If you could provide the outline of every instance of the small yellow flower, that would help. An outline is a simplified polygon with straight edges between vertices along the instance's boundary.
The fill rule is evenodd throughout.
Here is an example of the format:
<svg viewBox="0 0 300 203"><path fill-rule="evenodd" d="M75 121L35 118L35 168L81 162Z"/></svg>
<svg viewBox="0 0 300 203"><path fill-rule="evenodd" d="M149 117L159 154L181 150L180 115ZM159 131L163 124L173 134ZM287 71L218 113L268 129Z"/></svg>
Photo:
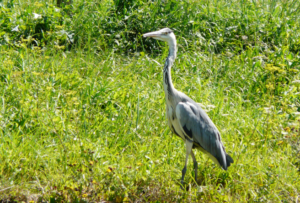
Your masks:
<svg viewBox="0 0 300 203"><path fill-rule="evenodd" d="M65 26L61 25L63 26L55 25L55 28L60 29L61 29Z"/></svg>
<svg viewBox="0 0 300 203"><path fill-rule="evenodd" d="M68 95L74 95L78 92L74 91L69 91L65 94Z"/></svg>
<svg viewBox="0 0 300 203"><path fill-rule="evenodd" d="M9 66L14 65L14 62L11 60L5 60L3 64L5 65L3 66Z"/></svg>
<svg viewBox="0 0 300 203"><path fill-rule="evenodd" d="M82 197L85 198L89 195L86 194L82 194Z"/></svg>
<svg viewBox="0 0 300 203"><path fill-rule="evenodd" d="M33 4L37 7L42 7L44 5L42 3L36 2Z"/></svg>
<svg viewBox="0 0 300 203"><path fill-rule="evenodd" d="M124 197L123 202L130 202L130 200L126 197Z"/></svg>
<svg viewBox="0 0 300 203"><path fill-rule="evenodd" d="M32 74L38 76L42 74L42 73L37 72L33 71Z"/></svg>
<svg viewBox="0 0 300 203"><path fill-rule="evenodd" d="M275 89L273 84L269 83L270 84L266 84L266 88L270 90L274 90Z"/></svg>
<svg viewBox="0 0 300 203"><path fill-rule="evenodd" d="M277 72L281 73L285 72L285 70L273 65L274 64L267 64L265 68L267 70L273 73L277 71Z"/></svg>
<svg viewBox="0 0 300 203"><path fill-rule="evenodd" d="M283 144L283 141L278 141L277 145L279 145Z"/></svg>
<svg viewBox="0 0 300 203"><path fill-rule="evenodd" d="M289 72L293 72L296 73L300 71L296 69L295 69L289 69Z"/></svg>
<svg viewBox="0 0 300 203"><path fill-rule="evenodd" d="M53 46L57 49L62 50L60 49L65 49L65 46L54 45L56 46Z"/></svg>

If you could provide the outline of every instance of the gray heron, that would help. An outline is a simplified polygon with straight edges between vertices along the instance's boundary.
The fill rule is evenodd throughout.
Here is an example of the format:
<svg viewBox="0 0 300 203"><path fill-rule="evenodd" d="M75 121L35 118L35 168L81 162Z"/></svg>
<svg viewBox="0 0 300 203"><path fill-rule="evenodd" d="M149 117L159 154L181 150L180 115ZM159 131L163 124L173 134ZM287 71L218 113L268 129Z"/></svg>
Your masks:
<svg viewBox="0 0 300 203"><path fill-rule="evenodd" d="M165 28L158 31L150 32L143 35L145 37L149 37L167 42L169 46L169 53L164 65L163 74L163 84L165 95L168 124L172 132L184 140L186 148L186 154L185 165L182 171L181 183L183 186L189 155L191 154L193 160L195 173L195 181L197 181L197 162L194 154L191 148L196 148L206 154L219 166L226 170L233 163L233 159L226 152L221 140L220 132L206 113L197 103L185 94L175 89L172 82L171 75L171 68L176 57L177 48L176 45L176 38L172 30L168 28Z"/></svg>

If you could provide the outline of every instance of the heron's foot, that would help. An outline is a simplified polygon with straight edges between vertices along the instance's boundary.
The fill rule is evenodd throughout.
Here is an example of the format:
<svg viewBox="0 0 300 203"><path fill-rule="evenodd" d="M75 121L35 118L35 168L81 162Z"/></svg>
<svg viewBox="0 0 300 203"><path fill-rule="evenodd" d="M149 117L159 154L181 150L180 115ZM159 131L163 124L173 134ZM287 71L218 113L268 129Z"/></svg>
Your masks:
<svg viewBox="0 0 300 203"><path fill-rule="evenodd" d="M185 183L181 181L180 187L182 191L183 189L184 191L184 187Z"/></svg>
<svg viewBox="0 0 300 203"><path fill-rule="evenodd" d="M181 185L180 186L181 190L188 191L189 191L190 185L191 184L188 184L183 181L181 181Z"/></svg>
<svg viewBox="0 0 300 203"><path fill-rule="evenodd" d="M184 182L184 178L186 173L187 168L186 170L186 166L185 166L182 171L181 185L181 189L183 189Z"/></svg>

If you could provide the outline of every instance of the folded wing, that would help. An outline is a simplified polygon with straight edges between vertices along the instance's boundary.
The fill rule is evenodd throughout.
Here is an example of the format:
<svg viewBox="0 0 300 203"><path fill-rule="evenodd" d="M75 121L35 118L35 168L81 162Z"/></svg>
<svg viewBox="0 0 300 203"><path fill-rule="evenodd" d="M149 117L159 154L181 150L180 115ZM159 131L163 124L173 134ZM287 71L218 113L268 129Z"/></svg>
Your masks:
<svg viewBox="0 0 300 203"><path fill-rule="evenodd" d="M187 102L179 102L176 107L176 116L179 122L181 129L185 135L191 139L195 145L199 147L200 149L208 154L212 160L222 167L225 171L227 168L233 161L231 157L226 154L223 144L222 145L220 134L218 130L206 113L194 102L190 102L186 101Z"/></svg>

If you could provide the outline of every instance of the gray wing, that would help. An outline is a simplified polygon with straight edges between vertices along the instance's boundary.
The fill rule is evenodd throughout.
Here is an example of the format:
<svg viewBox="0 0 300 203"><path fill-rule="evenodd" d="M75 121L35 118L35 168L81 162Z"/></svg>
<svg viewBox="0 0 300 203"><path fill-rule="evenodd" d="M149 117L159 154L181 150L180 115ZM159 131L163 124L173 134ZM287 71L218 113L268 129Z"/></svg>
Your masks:
<svg viewBox="0 0 300 203"><path fill-rule="evenodd" d="M197 146L197 144L212 156L209 156L220 165L223 169L227 170L227 168L233 161L231 157L226 154L224 147L221 141L220 134L216 127L206 113L194 102L185 101L187 102L179 102L176 107L176 116L178 120L182 130L186 136L190 137Z"/></svg>

